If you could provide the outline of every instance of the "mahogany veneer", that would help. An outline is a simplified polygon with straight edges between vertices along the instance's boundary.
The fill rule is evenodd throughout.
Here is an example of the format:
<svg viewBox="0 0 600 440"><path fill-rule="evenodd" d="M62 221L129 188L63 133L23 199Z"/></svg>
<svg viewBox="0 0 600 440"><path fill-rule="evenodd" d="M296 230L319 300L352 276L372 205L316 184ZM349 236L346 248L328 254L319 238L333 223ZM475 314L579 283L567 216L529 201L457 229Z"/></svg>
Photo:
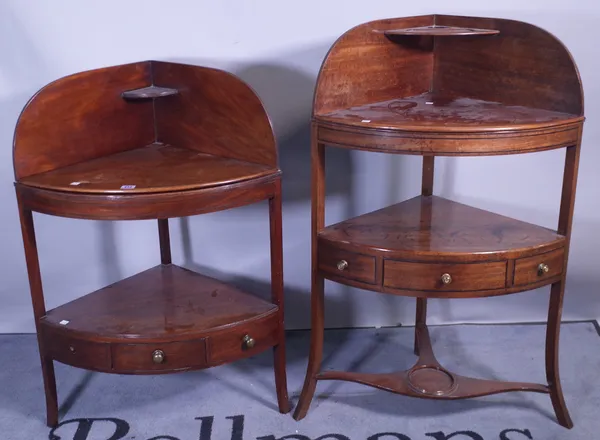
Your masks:
<svg viewBox="0 0 600 440"><path fill-rule="evenodd" d="M201 368L253 355L277 343L279 307L216 280L173 265L161 265L104 288L49 311L41 321L44 336L57 360L67 364L100 371L125 373L164 372ZM153 363L152 355L157 350L164 352L164 362ZM249 348L242 340L247 333L255 339L255 345ZM103 358L103 362L90 364L89 357ZM85 345L85 339L91 339L99 344ZM75 347L83 343L83 353Z"/></svg>
<svg viewBox="0 0 600 440"><path fill-rule="evenodd" d="M438 261L445 257L452 261L473 261L506 259L524 255L541 253L564 245L565 237L552 230L456 202L437 196L418 196L406 201L329 226L318 233L319 240L336 243L350 250L359 249L372 255L400 258L415 258Z"/></svg>
<svg viewBox="0 0 600 440"><path fill-rule="evenodd" d="M252 163L218 156L160 143L153 143L147 146L110 155L50 171L21 179L20 183L33 187L61 191L104 194L158 193L214 187L277 174L278 170L266 165Z"/></svg>
<svg viewBox="0 0 600 440"><path fill-rule="evenodd" d="M279 410L284 413L290 410L286 384L283 306L281 185L276 146L270 122L260 100L246 84L228 72L202 67L150 61L89 71L59 79L40 90L25 107L16 126L14 142L15 181L45 388L48 426L58 424L58 407L53 361L96 371L126 374L156 374L206 368L251 356L272 347L275 359L274 369ZM33 211L65 217L105 220L158 219L161 265L47 311L45 306L33 222ZM228 209L267 199L270 206L271 301L264 300L221 282L171 264L168 219Z"/></svg>
<svg viewBox="0 0 600 440"><path fill-rule="evenodd" d="M583 120L582 116L567 113L516 105L505 105L500 102L494 102L468 97L454 97L436 93L427 92L419 95L366 104L330 112L318 117L320 121L354 126L394 130L426 132L434 128L436 132L511 131L530 128L544 128L559 125L575 124Z"/></svg>
<svg viewBox="0 0 600 440"><path fill-rule="evenodd" d="M319 380L347 380L414 397L441 399L459 399L512 391L529 391L549 394L560 425L573 427L562 393L558 368L558 344L583 122L583 94L577 68L566 48L548 32L526 23L498 19L431 15L418 17L378 20L354 27L337 40L329 52L321 68L315 92L312 120L312 329L310 357L305 382L294 416L297 420L305 417ZM434 356L426 324L428 298L470 298L509 294L551 285L546 344L546 384L492 381L461 376L445 369ZM564 147L566 154L561 205L557 230L552 230L433 196L434 156L480 156L534 152ZM418 360L410 370L385 374L371 374L335 371L321 372L324 317L324 279L371 291L417 297L415 348ZM333 225L325 226L325 146L424 156L421 196Z"/></svg>

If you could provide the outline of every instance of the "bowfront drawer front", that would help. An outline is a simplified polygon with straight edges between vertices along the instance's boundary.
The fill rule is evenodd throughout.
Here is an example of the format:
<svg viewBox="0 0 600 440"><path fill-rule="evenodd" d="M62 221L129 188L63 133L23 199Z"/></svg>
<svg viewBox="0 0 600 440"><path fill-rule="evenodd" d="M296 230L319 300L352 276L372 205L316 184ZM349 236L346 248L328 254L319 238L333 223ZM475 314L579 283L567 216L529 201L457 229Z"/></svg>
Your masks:
<svg viewBox="0 0 600 440"><path fill-rule="evenodd" d="M110 344L90 341L74 338L60 332L48 331L44 331L44 344L46 352L54 359L59 362L76 367L95 370L101 370L105 371L110 370Z"/></svg>
<svg viewBox="0 0 600 440"><path fill-rule="evenodd" d="M248 357L258 353L277 344L277 335L279 323L279 311L263 318L250 322L238 324L207 338L208 352L208 361L211 366L220 364L238 359L244 357Z"/></svg>
<svg viewBox="0 0 600 440"><path fill-rule="evenodd" d="M553 251L530 257L518 259L515 262L514 285L519 286L538 282L559 275L563 272L564 260L564 247Z"/></svg>
<svg viewBox="0 0 600 440"><path fill-rule="evenodd" d="M339 277L346 278L371 284L375 283L375 257L349 252L327 245L319 245L318 265L319 269L323 271Z"/></svg>
<svg viewBox="0 0 600 440"><path fill-rule="evenodd" d="M461 264L431 263L423 263L389 260L384 260L384 286L392 288L407 290L428 291L442 290L453 291L470 291L500 289L505 287L507 266L506 262L469 263Z"/></svg>
<svg viewBox="0 0 600 440"><path fill-rule="evenodd" d="M167 371L202 368L206 366L206 352L204 339L199 340L163 343L116 344L112 344L112 367L115 372L152 372Z"/></svg>

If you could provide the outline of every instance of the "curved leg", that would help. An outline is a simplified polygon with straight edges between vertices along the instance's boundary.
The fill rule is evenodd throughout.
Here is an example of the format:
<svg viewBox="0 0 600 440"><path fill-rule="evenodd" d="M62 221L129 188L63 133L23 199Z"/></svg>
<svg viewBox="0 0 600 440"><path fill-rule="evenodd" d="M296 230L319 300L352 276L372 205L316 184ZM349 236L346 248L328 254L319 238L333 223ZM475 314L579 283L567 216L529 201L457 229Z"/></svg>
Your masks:
<svg viewBox="0 0 600 440"><path fill-rule="evenodd" d="M281 186L280 180L276 185L276 194L269 201L270 230L271 276L272 300L279 308L279 318L278 343L274 348L274 367L276 388L279 410L282 413L288 413L291 409L288 395L286 371L285 333L284 318L284 301L283 268L282 229Z"/></svg>
<svg viewBox="0 0 600 440"><path fill-rule="evenodd" d="M54 367L52 358L46 355L44 348L43 341L39 326L39 321L46 313L45 304L43 294L40 270L35 235L32 211L24 207L22 201L17 193L21 226L28 274L35 322L37 333L41 364L46 399L47 425L54 428L58 423L58 409L56 385Z"/></svg>
<svg viewBox="0 0 600 440"><path fill-rule="evenodd" d="M324 331L324 278L319 274L318 263L317 234L324 228L325 212L325 145L318 141L316 125L311 126L311 160L312 178L311 187L312 191L311 202L311 263L312 267L311 284L311 336L309 358L305 380L298 404L294 413L294 419L299 420L305 417L315 392L318 374L321 368Z"/></svg>
<svg viewBox="0 0 600 440"><path fill-rule="evenodd" d="M313 268L313 277L311 297L311 337L309 359L304 385L301 393L299 401L294 413L294 419L299 420L305 417L315 392L317 380L317 376L321 368L324 330L324 281L323 277L317 274Z"/></svg>
<svg viewBox="0 0 600 440"><path fill-rule="evenodd" d="M564 279L551 285L551 291L548 318L546 340L546 375L553 407L559 424L569 429L573 427L573 423L569 414L562 391L559 374L559 339L563 300L564 290Z"/></svg>

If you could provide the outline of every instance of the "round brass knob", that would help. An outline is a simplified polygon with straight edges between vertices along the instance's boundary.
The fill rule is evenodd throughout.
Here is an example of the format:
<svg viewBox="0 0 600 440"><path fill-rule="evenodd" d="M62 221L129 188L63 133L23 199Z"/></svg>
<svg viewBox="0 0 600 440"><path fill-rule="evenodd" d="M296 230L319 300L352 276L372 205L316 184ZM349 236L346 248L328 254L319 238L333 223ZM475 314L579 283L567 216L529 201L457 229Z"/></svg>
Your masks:
<svg viewBox="0 0 600 440"><path fill-rule="evenodd" d="M251 335L246 334L243 338L243 344L244 344L246 348L252 348L254 347L256 342L255 339L250 336Z"/></svg>
<svg viewBox="0 0 600 440"><path fill-rule="evenodd" d="M538 275L543 275L549 272L549 267L547 264L543 263L540 263L538 267Z"/></svg>
<svg viewBox="0 0 600 440"><path fill-rule="evenodd" d="M445 273L441 276L441 280L443 284L447 285L451 283L452 282L452 278L450 274L446 273Z"/></svg>
<svg viewBox="0 0 600 440"><path fill-rule="evenodd" d="M345 260L342 260L338 262L337 265L338 270L342 271L348 268L349 263Z"/></svg>
<svg viewBox="0 0 600 440"><path fill-rule="evenodd" d="M165 359L165 355L163 351L161 350L155 350L152 354L152 359L154 363L159 364L163 363Z"/></svg>

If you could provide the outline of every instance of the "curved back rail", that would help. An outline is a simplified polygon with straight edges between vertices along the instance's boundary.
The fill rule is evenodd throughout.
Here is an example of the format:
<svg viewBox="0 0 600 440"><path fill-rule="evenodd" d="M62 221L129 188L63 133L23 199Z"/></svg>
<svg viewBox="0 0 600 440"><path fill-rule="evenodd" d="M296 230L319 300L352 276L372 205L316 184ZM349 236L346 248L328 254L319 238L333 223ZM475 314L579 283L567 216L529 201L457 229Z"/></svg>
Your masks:
<svg viewBox="0 0 600 440"><path fill-rule="evenodd" d="M270 121L260 100L250 87L234 75L217 69L172 63L147 61L82 72L59 79L42 88L27 104L20 115L15 131L13 157L16 180L86 161L137 148L156 142L161 142L219 156L259 163L277 167L277 149Z"/></svg>
<svg viewBox="0 0 600 440"><path fill-rule="evenodd" d="M519 105L583 116L583 95L579 73L570 53L558 39L546 31L530 24L513 20L436 15L379 20L362 24L346 32L335 42L322 64L315 93L313 115L320 115L364 104L417 95L426 92L442 93L450 97L466 97L502 103L506 105ZM386 35L386 31L422 26L450 26L498 30L498 35L462 35L458 33L442 35L438 32L410 35Z"/></svg>

